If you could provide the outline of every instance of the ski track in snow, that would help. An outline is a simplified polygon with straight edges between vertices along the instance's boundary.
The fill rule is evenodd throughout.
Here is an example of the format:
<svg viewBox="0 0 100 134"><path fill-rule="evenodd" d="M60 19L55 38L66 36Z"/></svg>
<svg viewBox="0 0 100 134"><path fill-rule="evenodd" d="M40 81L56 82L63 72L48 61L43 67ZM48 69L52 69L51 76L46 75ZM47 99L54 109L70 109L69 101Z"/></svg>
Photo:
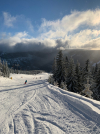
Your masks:
<svg viewBox="0 0 100 134"><path fill-rule="evenodd" d="M49 84L47 81L49 74L45 73L42 74L34 75L15 74L11 74L11 75L13 79L4 78L0 77L0 134L100 134L100 102L87 98L77 94L71 92L65 91L59 88ZM28 81L26 85L24 83L27 78Z"/></svg>

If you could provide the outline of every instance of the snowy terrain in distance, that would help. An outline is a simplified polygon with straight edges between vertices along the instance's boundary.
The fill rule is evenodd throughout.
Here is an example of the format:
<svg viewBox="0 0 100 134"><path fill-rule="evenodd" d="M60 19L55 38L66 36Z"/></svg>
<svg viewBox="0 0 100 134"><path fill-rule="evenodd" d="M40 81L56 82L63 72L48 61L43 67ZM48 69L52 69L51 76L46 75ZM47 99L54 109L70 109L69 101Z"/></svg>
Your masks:
<svg viewBox="0 0 100 134"><path fill-rule="evenodd" d="M100 102L87 98L77 94L71 92L65 91L59 88L49 84L47 81L49 74L45 73L41 73L43 74L34 75L16 74L11 74L12 79L0 77L0 134L100 134ZM27 84L24 84L25 80L27 80Z"/></svg>

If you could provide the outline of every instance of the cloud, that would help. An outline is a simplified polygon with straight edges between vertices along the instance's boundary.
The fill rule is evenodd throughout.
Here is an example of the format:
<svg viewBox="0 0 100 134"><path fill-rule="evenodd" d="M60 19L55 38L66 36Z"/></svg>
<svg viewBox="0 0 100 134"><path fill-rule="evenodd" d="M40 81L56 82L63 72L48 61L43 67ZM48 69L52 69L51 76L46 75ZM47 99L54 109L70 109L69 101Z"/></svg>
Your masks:
<svg viewBox="0 0 100 134"><path fill-rule="evenodd" d="M68 42L66 40L66 42L62 40L58 39L60 40L47 39L43 40L41 40L37 38L30 38L29 40L28 36L29 37L28 33L24 31L25 32L20 32L15 34L14 36L8 35L6 33L6 38L1 38L0 41L0 49L1 51L12 52L17 52L21 51L19 52L30 51L43 51L44 49L49 51L54 50L56 51L58 48L63 48L68 46Z"/></svg>
<svg viewBox="0 0 100 134"><path fill-rule="evenodd" d="M42 23L39 29L40 33L42 31L44 34L44 39L45 38L57 38L59 37L64 38L64 36L67 36L65 35L69 33L67 32L72 32L81 26L87 27L86 26L92 27L96 26L100 24L100 9L97 9L93 11L92 10L82 11L83 12L78 11L74 11L70 13L72 14L64 16L62 19L55 20L53 21L49 21L44 18L43 20L42 18ZM45 36L46 35L47 33L47 36ZM42 37L43 39L43 36Z"/></svg>
<svg viewBox="0 0 100 134"><path fill-rule="evenodd" d="M60 39L52 40L54 39L47 39L41 40L37 38L33 38L29 39L28 36L29 36L27 32L21 32L17 33L13 36L9 35L6 39L4 38L0 39L0 49L1 51L10 52L18 52L35 51L39 52L44 51L44 52L53 51L58 51L56 50L60 49L64 50L70 48L75 48L79 49L77 48L90 49L97 49L99 48L100 50L100 44L99 46L100 41L100 37L99 37L96 39L92 39L88 40L90 35L90 37L92 36L96 36L96 32L98 31L94 30L94 31L89 30L85 31L85 30L79 33L75 34L70 40ZM100 31L97 32L100 34ZM86 35L84 34L87 33Z"/></svg>
<svg viewBox="0 0 100 134"><path fill-rule="evenodd" d="M4 25L8 26L6 27L12 27L10 28L15 27L17 27L18 28L22 26L22 24L25 28L26 30L26 26L27 27L29 31L34 32L34 28L32 24L31 20L27 19L24 15L21 15L11 16L11 14L7 12L3 12L4 21Z"/></svg>
<svg viewBox="0 0 100 134"><path fill-rule="evenodd" d="M33 32L34 32L34 28L30 20L27 20L26 22L28 26L30 31Z"/></svg>
<svg viewBox="0 0 100 134"><path fill-rule="evenodd" d="M1 34L0 35L1 38L5 38L6 37L6 33L4 32Z"/></svg>
<svg viewBox="0 0 100 134"><path fill-rule="evenodd" d="M80 48L86 44L88 44L90 41L91 43L94 42L94 39L98 39L97 38L100 34L100 30L96 30L86 29L87 30L82 30L78 33L75 34L71 36L70 43L70 47L75 48ZM99 41L98 44L99 46Z"/></svg>
<svg viewBox="0 0 100 134"><path fill-rule="evenodd" d="M98 50L99 49L100 51L100 37L96 39L92 39L94 40L88 42L88 43L83 45L82 47L81 45L81 48L94 50Z"/></svg>
<svg viewBox="0 0 100 134"><path fill-rule="evenodd" d="M95 9L97 10L90 10L79 12L81 11L75 11L71 12L71 14L65 16L61 19L56 20L52 21L46 20L47 19L42 19L42 25L41 23L38 33L39 31L39 35L35 38L34 38L27 33L29 32L21 32L17 33L13 36L9 35L8 37L6 33L5 32L4 38L0 39L0 47L4 44L9 46L9 49L10 51L10 48L14 48L11 50L18 51L18 47L19 49L19 51L31 51L33 50L38 51L46 49L56 49L54 50L61 49L73 48L94 49L100 49L99 45L100 31L99 25L100 23L100 9ZM30 20L24 17L24 20L28 27L31 31L32 33L34 30L34 28ZM16 16L16 20L18 17L19 16ZM10 16L9 18L14 18ZM7 51L8 49L8 48L6 49Z"/></svg>
<svg viewBox="0 0 100 134"><path fill-rule="evenodd" d="M92 43L96 39L100 36L100 26L99 28L100 22L100 9L95 9L95 10L79 11L72 11L71 14L67 15L66 15L61 19L56 20L52 21L47 20L44 18L42 19L42 23L39 29L40 35L38 38L44 40L46 39L61 40L64 42L68 42L68 46L71 48L81 48L90 42ZM99 48L99 43L100 42L97 42L98 45L94 46ZM62 48L64 44L61 41L62 46ZM91 47L92 49L92 44ZM65 45L64 47L66 48ZM85 47L88 48L90 47Z"/></svg>
<svg viewBox="0 0 100 134"><path fill-rule="evenodd" d="M12 17L8 12L3 12L4 20L4 25L6 25L8 27L13 27L13 23L16 21L16 17Z"/></svg>
<svg viewBox="0 0 100 134"><path fill-rule="evenodd" d="M6 44L4 45L13 46L17 44L15 43L20 43L24 38L28 36L28 34L24 31L25 32L20 32L16 34L13 36L12 37L9 33L8 37L7 35L6 38L2 39L0 39L0 46L1 48L1 44Z"/></svg>

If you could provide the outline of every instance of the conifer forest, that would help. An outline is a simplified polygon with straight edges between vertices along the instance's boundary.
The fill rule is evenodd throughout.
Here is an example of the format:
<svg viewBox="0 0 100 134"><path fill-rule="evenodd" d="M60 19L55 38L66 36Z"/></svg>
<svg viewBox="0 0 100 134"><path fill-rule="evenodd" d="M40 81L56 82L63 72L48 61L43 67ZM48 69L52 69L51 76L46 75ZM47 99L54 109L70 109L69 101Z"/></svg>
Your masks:
<svg viewBox="0 0 100 134"><path fill-rule="evenodd" d="M77 62L75 65L73 58L71 57L68 59L67 55L65 58L63 55L62 50L59 50L58 54L57 55L54 59L54 61L52 69L52 74L54 74L50 76L48 82L65 90L66 90L80 94L93 99L98 100L100 101L100 69L96 63L96 65L95 67L91 67L90 64L89 59L86 61L85 66L86 67L82 67L78 61Z"/></svg>

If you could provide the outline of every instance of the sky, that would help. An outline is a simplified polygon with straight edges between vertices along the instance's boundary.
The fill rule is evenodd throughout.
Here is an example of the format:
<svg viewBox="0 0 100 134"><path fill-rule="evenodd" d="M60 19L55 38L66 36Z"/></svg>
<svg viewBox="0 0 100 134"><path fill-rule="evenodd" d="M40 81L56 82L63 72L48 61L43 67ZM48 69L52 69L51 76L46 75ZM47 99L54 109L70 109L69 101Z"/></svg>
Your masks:
<svg viewBox="0 0 100 134"><path fill-rule="evenodd" d="M0 50L7 51L25 51L36 50L36 51L40 50L40 51L44 49L44 48L53 49L53 48L65 50L66 49L83 49L96 50L100 50L100 0L15 0L17 1L11 0L1 0L0 3Z"/></svg>

